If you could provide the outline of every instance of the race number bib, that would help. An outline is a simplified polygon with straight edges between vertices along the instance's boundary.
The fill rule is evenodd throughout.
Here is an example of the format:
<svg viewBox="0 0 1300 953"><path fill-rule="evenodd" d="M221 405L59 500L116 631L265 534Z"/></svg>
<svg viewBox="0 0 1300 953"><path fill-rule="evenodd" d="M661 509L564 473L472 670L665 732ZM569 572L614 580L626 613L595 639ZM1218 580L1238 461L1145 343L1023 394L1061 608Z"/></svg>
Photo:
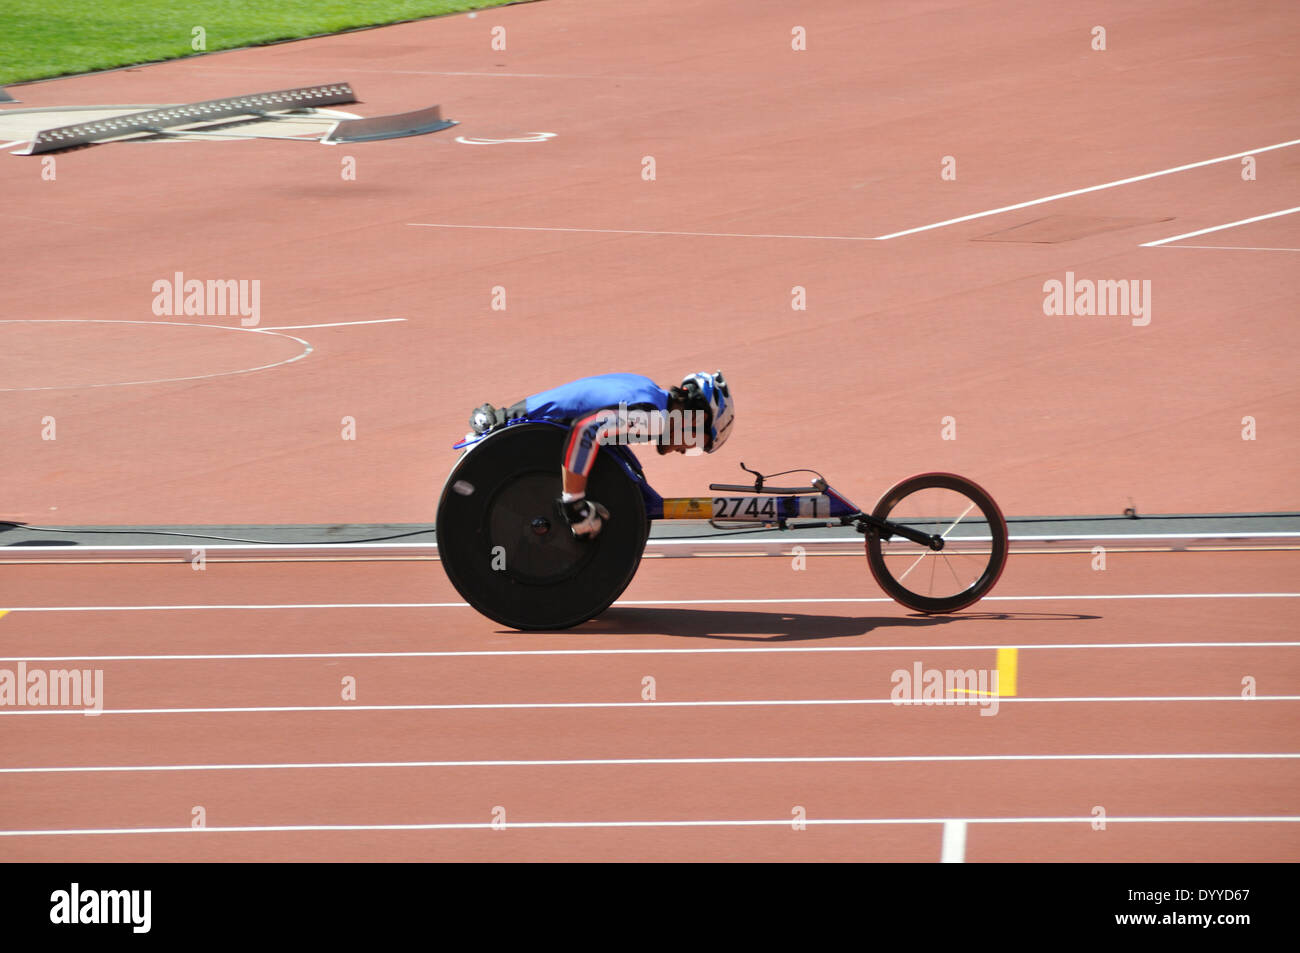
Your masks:
<svg viewBox="0 0 1300 953"><path fill-rule="evenodd" d="M783 518L815 518L828 517L830 513L829 500L823 496L778 497L769 495L744 497L715 497L712 501L713 519L773 521ZM797 508L789 505L791 500L797 501Z"/></svg>
<svg viewBox="0 0 1300 953"><path fill-rule="evenodd" d="M795 498L798 503L798 516L802 518L824 518L830 516L830 500L824 496L819 495L815 496L800 496Z"/></svg>
<svg viewBox="0 0 1300 953"><path fill-rule="evenodd" d="M713 499L713 519L760 520L775 520L779 518L778 498L772 496L756 497L718 497Z"/></svg>

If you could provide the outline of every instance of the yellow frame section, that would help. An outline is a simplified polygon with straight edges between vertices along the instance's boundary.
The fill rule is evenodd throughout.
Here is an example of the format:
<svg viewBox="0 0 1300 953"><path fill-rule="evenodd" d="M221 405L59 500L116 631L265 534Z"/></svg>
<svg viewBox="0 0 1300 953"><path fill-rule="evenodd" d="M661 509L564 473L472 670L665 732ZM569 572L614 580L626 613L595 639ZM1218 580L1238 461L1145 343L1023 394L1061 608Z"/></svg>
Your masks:
<svg viewBox="0 0 1300 953"><path fill-rule="evenodd" d="M664 519L702 519L707 520L713 518L713 497L690 497L688 498L665 498L663 501Z"/></svg>

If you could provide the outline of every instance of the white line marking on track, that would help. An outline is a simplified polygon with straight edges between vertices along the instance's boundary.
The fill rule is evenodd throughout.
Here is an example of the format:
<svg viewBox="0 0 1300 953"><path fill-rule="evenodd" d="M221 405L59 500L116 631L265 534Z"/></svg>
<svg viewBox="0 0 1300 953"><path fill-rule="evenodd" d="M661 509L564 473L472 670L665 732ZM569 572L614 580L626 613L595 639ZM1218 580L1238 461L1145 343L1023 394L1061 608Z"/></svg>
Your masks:
<svg viewBox="0 0 1300 953"><path fill-rule="evenodd" d="M299 706L253 706L119 709L63 708L0 708L0 717L55 715L78 715L89 718L117 714L134 715L258 713L293 713L405 711L535 710L696 708L834 706L889 705L896 707L927 707L980 706L981 700L954 699L897 701L891 698L865 698L861 699L781 699L601 702L437 703L415 704ZM997 700L1002 704L1101 703L1140 703L1163 702L1193 703L1226 701L1252 704L1265 701L1300 701L1300 695L1258 696L1227 695L1223 696L1130 696L1044 697L1002 696Z"/></svg>
<svg viewBox="0 0 1300 953"><path fill-rule="evenodd" d="M1206 249L1229 250L1270 251L1295 252L1300 252L1300 248L1276 247L1234 246L1215 246L1193 245L1164 245L1166 246L1155 246L1160 247L1186 249Z"/></svg>
<svg viewBox="0 0 1300 953"><path fill-rule="evenodd" d="M15 606L5 608L9 612L144 611L331 609L352 608L374 609L385 608L469 608L466 602L439 603L225 604L86 606ZM1020 596L986 596L980 602L1059 601L1157 599L1236 599L1259 598L1300 598L1300 593L1175 593L1171 594L1105 594ZM792 604L840 604L893 603L892 599L884 597L816 598L660 600L628 600L617 602L614 606L646 606Z"/></svg>
<svg viewBox="0 0 1300 953"><path fill-rule="evenodd" d="M557 133L549 132L531 132L524 133L517 137L498 138L458 136L455 140L457 143L473 145L483 145L538 142L545 142L556 137Z"/></svg>
<svg viewBox="0 0 1300 953"><path fill-rule="evenodd" d="M383 319L366 320L290 326L263 327L259 330L270 331L275 331L295 329L306 329L364 325L399 322L406 322L406 318L387 318Z"/></svg>
<svg viewBox="0 0 1300 953"><path fill-rule="evenodd" d="M251 373L288 365L309 356L313 350L309 342L295 336L280 333L276 330L253 327L201 324L179 322L101 319L4 319L0 324L110 324L155 325L194 328L204 328L266 334L291 340L303 346L303 351L288 359L260 366L193 376L139 381L125 381L94 384L81 384L8 388L0 387L0 392L19 392L86 389L195 381Z"/></svg>
<svg viewBox="0 0 1300 953"><path fill-rule="evenodd" d="M1014 543L1077 541L1125 542L1129 541L1294 539L1297 531L1244 531L1220 533L1184 533L1021 535L1012 535L1008 538ZM794 545L808 546L814 544L851 546L855 554L861 554L861 541L856 537L807 537L787 539L771 538L751 540L696 538L651 537L647 544L654 548L676 546L709 548L744 549L774 546L787 550ZM247 551L252 547L289 551L323 552L328 551L346 552L358 550L407 551L437 551L436 539L423 542L405 543L382 542L280 543L269 541L229 544L215 543L203 547L208 551ZM87 545L41 546L41 552L144 553L186 551L186 561L191 544L170 544ZM988 537L962 538L987 541Z"/></svg>
<svg viewBox="0 0 1300 953"><path fill-rule="evenodd" d="M469 603L459 602L441 603L355 603L321 604L206 605L102 606L71 606L19 607L7 608L8 612L119 611L168 611L173 610L186 611L209 610L255 610L373 608L467 608Z"/></svg>
<svg viewBox="0 0 1300 953"><path fill-rule="evenodd" d="M967 831L967 822L963 820L947 820L943 823L941 853L941 863L964 863Z"/></svg>
<svg viewBox="0 0 1300 953"><path fill-rule="evenodd" d="M1192 169L1300 144L1298 139L1223 156L1074 190L933 223L884 235L876 236L877 240L887 240L976 219L1033 206L1092 192L1103 190Z"/></svg>
<svg viewBox="0 0 1300 953"><path fill-rule="evenodd" d="M492 822L377 824L286 825L208 827L105 828L25 830L0 830L1 837L174 834L201 835L219 833L337 832L532 829L593 829L727 827L790 827L791 819L723 820L719 819L636 821L512 821L499 828ZM822 826L842 826L943 825L952 820L960 820L965 824L1091 824L1096 818L1091 815L1087 817L1001 817L956 819L950 818L853 818L831 819L808 818L800 823ZM1107 816L1106 823L1174 823L1197 824L1228 823L1300 823L1300 816L1273 816L1161 816L1131 817Z"/></svg>
<svg viewBox="0 0 1300 953"><path fill-rule="evenodd" d="M1300 206L1256 216L1220 225L1210 227L1142 244L1138 247L1159 247L1186 238L1228 229L1255 222L1279 217L1300 212Z"/></svg>
<svg viewBox="0 0 1300 953"><path fill-rule="evenodd" d="M872 236L845 236L794 234L727 233L601 228L521 226L433 223L407 223L412 227L548 232L566 232L658 236L675 236L725 238L796 239L838 241L876 241Z"/></svg>
<svg viewBox="0 0 1300 953"><path fill-rule="evenodd" d="M156 325L203 328L264 334L288 339L302 345L303 349L300 353L286 360L250 368L184 377L139 381L110 382L95 384L8 388L0 387L0 392L39 391L128 386L195 381L256 372L284 366L300 360L310 355L314 349L310 343L296 336L279 333L288 330L399 322L404 322L406 318L388 318L383 319L310 325L274 327L253 327L201 324L182 322L117 320L101 319L20 319L0 320L0 324L17 323L45 324L60 323L78 323Z"/></svg>
<svg viewBox="0 0 1300 953"><path fill-rule="evenodd" d="M315 762L84 766L14 767L0 768L0 774L121 773L191 771L300 770L405 768L446 768L650 766L800 764L861 764L1026 762L1188 760L1273 760L1300 759L1300 753L1158 753L1154 754L1084 754L859 756L722 757L571 759L348 762Z"/></svg>
<svg viewBox="0 0 1300 953"><path fill-rule="evenodd" d="M1300 641L1255 642L1221 642L1064 643L1021 643L926 645L781 646L682 648L629 648L426 651L264 653L95 655L33 656L0 656L0 661L52 662L75 661L191 661L290 660L345 658L396 658L527 657L627 655L839 653L881 653L993 651L1010 648L1021 650L1047 649L1052 650L1193 648L1297 648Z"/></svg>
<svg viewBox="0 0 1300 953"><path fill-rule="evenodd" d="M366 73L408 75L460 76L479 77L581 79L597 80L604 83L616 80L644 80L657 83L662 81L659 77L643 77L608 74L599 75L581 74L551 74L506 72L413 70L393 69L376 69L349 67L350 73ZM301 68L275 68L267 66L251 67L224 66L205 68L205 72L237 71L268 72L282 72L301 73Z"/></svg>

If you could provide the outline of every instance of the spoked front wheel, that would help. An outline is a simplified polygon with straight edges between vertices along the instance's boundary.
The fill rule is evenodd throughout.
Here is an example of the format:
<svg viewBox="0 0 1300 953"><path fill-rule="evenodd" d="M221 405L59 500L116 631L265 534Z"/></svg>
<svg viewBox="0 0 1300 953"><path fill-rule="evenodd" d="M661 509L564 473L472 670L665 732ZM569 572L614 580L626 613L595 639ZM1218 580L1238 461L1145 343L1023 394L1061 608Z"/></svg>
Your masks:
<svg viewBox="0 0 1300 953"><path fill-rule="evenodd" d="M942 540L940 548L911 540L895 532L873 528L867 530L866 553L873 576L884 591L903 606L924 613L955 612L978 601L993 588L1005 566L1009 536L1002 513L988 493L972 481L950 473L926 473L906 479L883 495L871 515L877 520Z"/></svg>

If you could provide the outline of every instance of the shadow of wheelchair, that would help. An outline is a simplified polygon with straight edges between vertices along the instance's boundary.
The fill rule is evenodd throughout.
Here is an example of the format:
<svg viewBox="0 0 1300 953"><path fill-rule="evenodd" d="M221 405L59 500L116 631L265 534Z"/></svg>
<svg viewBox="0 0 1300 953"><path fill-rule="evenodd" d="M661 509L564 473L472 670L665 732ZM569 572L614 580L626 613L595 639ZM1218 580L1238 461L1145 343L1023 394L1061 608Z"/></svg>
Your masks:
<svg viewBox="0 0 1300 953"><path fill-rule="evenodd" d="M666 635L670 637L768 643L830 640L865 635L878 631L889 634L978 621L1024 621L1035 622L1096 620L1101 616L1067 613L1026 613L972 612L949 615L863 616L826 615L772 611L690 609L686 608L624 607L616 606L594 619L566 632L596 635Z"/></svg>

